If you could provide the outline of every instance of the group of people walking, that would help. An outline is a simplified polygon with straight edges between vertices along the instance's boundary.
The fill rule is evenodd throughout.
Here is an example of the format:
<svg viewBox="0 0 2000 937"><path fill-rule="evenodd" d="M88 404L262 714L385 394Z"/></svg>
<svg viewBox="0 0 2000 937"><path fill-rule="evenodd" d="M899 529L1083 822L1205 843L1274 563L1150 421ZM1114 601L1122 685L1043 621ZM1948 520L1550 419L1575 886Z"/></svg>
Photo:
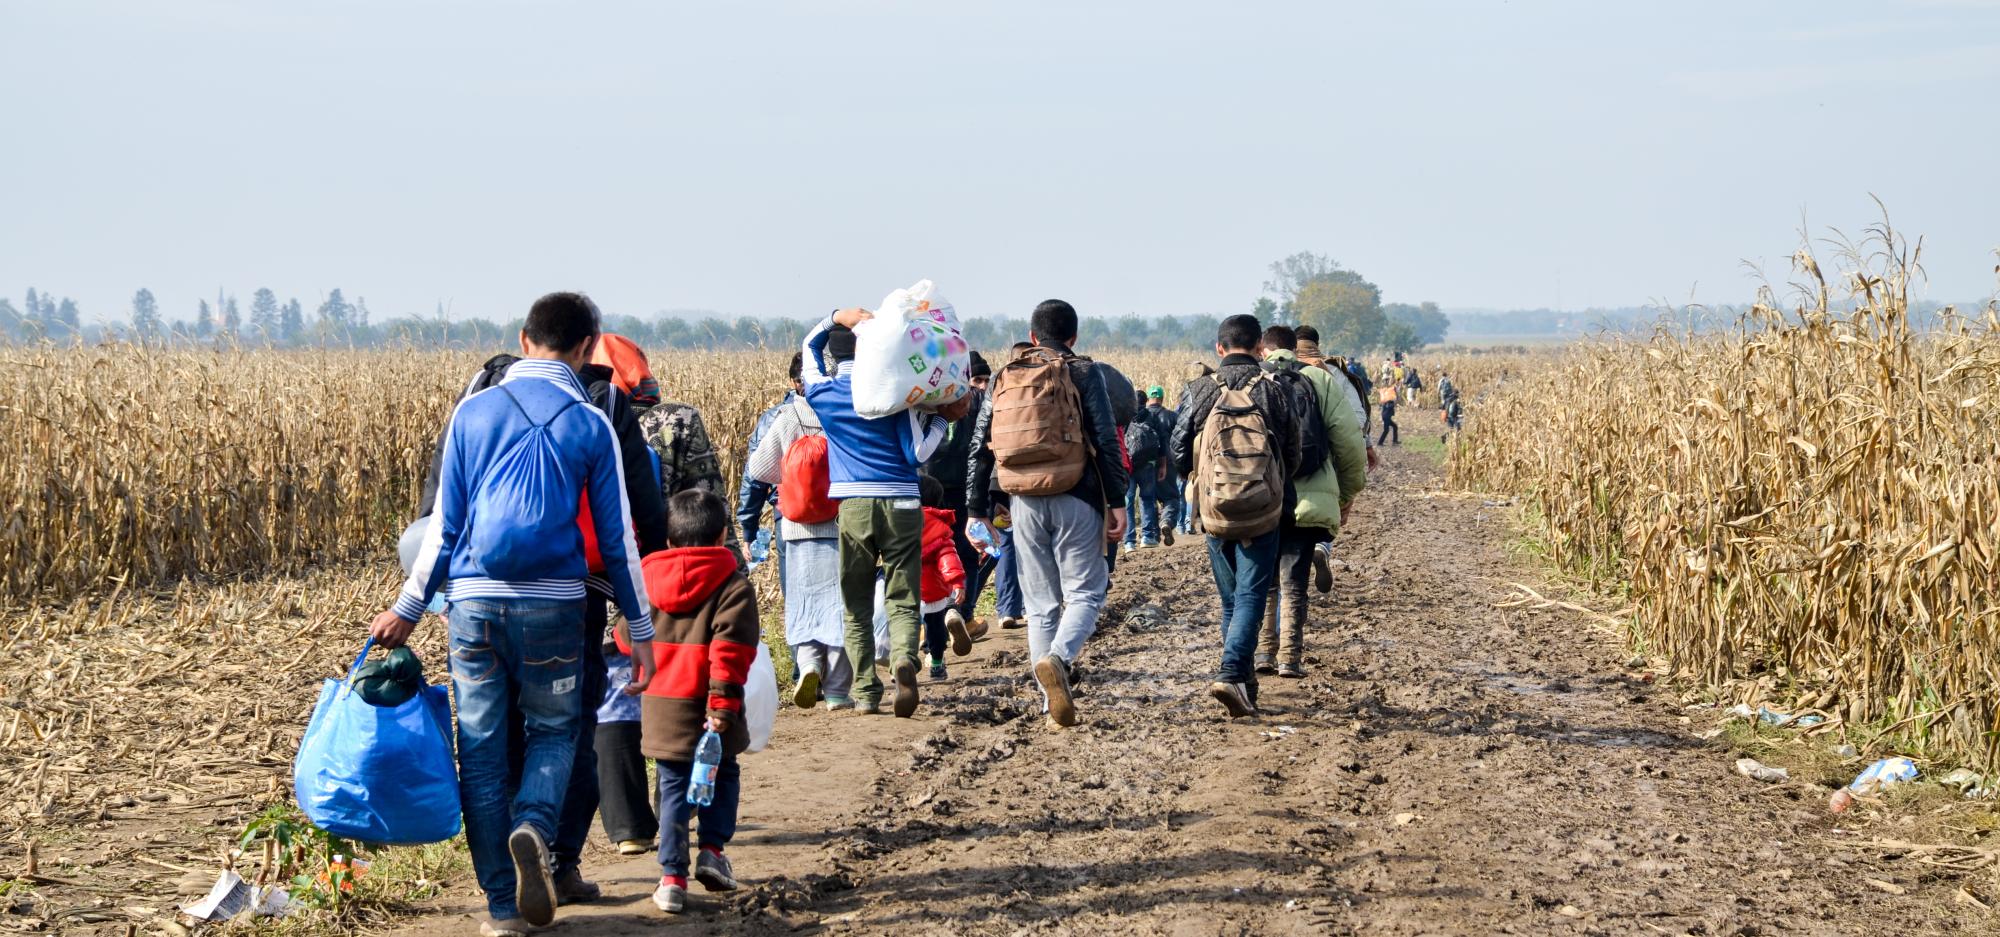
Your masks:
<svg viewBox="0 0 2000 937"><path fill-rule="evenodd" d="M746 686L761 624L742 545L770 535L781 584L785 638L797 667L788 694L798 707L911 717L921 706L922 679L948 680L947 655L965 656L987 628L975 609L987 582L995 583L999 628L1026 630L1027 668L1050 728L1061 730L1081 720L1075 693L1119 552L1174 544L1175 535L1203 535L1220 602L1220 662L1207 693L1233 718L1257 713L1259 676L1303 677L1308 590L1330 591L1332 543L1374 463L1365 368L1320 353L1316 333L1232 315L1218 325L1215 364L1197 363L1172 410L1161 385L1138 389L1113 367L1079 353L1077 310L1059 299L1035 307L1027 337L996 363L972 353L968 394L942 407L866 418L853 406L854 330L870 313L847 308L815 324L791 362L789 392L756 423L732 520L712 443L698 411L661 399L641 349L621 337L601 334L597 307L578 293L552 293L534 303L520 337L521 354L494 357L472 379L441 435L416 556L396 603L371 625L377 643L398 647L442 594L458 705L458 752L468 845L489 912L482 934L520 934L551 921L557 905L598 897L577 864L595 813L624 854L644 854L657 834L662 877L653 901L670 914L683 908L690 875L713 891L737 887L726 851L737 821ZM696 747L707 731L719 733L724 751L707 804L688 804Z"/></svg>

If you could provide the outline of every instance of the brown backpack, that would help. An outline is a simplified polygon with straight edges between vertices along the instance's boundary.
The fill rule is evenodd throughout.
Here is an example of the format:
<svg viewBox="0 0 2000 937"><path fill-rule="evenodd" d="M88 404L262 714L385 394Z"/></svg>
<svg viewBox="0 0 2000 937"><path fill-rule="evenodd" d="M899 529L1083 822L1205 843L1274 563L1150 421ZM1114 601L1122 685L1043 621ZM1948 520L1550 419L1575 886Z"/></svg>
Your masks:
<svg viewBox="0 0 2000 937"><path fill-rule="evenodd" d="M1214 378L1220 390L1200 432L1195 474L1190 484L1204 532L1219 539L1233 541L1251 539L1277 529L1283 509L1284 485L1275 439L1250 390L1270 376L1261 372L1241 389L1232 389L1218 376Z"/></svg>
<svg viewBox="0 0 2000 937"><path fill-rule="evenodd" d="M1069 373L1068 357L1052 349L1035 347L1021 353L1002 367L994 379L988 444L994 456L998 483L1004 492L1015 495L1053 495L1066 493L1080 481L1090 452L1079 393Z"/></svg>

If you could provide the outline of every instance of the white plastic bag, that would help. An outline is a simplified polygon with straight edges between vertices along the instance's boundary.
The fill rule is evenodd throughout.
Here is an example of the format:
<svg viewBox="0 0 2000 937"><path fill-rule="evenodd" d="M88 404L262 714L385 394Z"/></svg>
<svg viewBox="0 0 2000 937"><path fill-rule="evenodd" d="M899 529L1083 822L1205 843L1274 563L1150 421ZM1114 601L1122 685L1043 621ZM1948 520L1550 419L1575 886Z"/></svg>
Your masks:
<svg viewBox="0 0 2000 937"><path fill-rule="evenodd" d="M760 752L767 746L773 730L778 706L778 693L776 675L768 647L761 640L745 685L744 716L749 737L748 752Z"/></svg>
<svg viewBox="0 0 2000 937"><path fill-rule="evenodd" d="M871 318L855 327L856 344L852 391L855 411L864 417L880 418L914 407L935 407L949 404L965 394L969 387L969 349L962 337L960 323L951 304L940 295L931 281L922 279L910 287L891 292Z"/></svg>
<svg viewBox="0 0 2000 937"><path fill-rule="evenodd" d="M886 589L885 582L878 578L876 582L873 623L875 636L875 654L878 659L887 659L889 655L889 621L886 606Z"/></svg>

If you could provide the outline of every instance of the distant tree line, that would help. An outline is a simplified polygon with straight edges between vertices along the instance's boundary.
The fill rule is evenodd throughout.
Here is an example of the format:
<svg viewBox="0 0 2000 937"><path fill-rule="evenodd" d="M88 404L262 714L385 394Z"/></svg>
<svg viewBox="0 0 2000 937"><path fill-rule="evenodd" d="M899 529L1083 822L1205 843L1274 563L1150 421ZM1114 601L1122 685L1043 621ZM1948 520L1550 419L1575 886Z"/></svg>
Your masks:
<svg viewBox="0 0 2000 937"><path fill-rule="evenodd" d="M176 316L163 309L150 288L136 290L123 320L85 324L75 301L29 288L21 308L0 296L0 341L122 341L171 346L231 345L255 347L502 346L518 332L522 320L450 319L441 304L433 317L405 316L376 320L363 297L348 299L341 288L332 289L312 308L293 296L281 302L273 289L256 288L245 307L225 289ZM1443 341L1451 322L1434 303L1382 303L1380 289L1360 275L1319 254L1299 253L1271 265L1272 279L1250 309L1265 321L1316 325L1326 351L1351 354L1374 350L1406 351ZM650 347L680 349L793 348L801 342L812 323L801 319L740 316L732 320L700 310L651 316L607 315L606 328ZM1198 355L1213 346L1216 323L1227 313L1207 315L1087 316L1080 323L1080 342L1085 348L1182 349ZM971 317L964 320L965 338L973 347L996 350L1028 336L1025 317Z"/></svg>

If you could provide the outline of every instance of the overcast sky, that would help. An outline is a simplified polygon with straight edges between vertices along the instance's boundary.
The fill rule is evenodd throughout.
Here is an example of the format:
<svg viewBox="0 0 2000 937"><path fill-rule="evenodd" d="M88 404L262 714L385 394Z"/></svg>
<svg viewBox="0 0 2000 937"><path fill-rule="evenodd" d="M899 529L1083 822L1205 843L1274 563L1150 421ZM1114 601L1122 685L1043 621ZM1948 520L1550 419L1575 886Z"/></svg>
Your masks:
<svg viewBox="0 0 2000 937"><path fill-rule="evenodd" d="M377 319L449 306L455 316L512 317L548 289L583 288L619 314L702 307L728 315L812 315L930 276L964 313L1022 315L1048 295L1072 299L1085 314L1187 314L1245 310L1274 258L1305 249L1329 254L1380 284L1387 300L1498 308L1739 300L1750 288L1740 261L1760 261L1782 282L1800 223L1859 232L1883 198L1900 229L1925 236L1930 299L1989 297L2000 230L2000 5L1987 2L1364 3L1008 2L581 3L0 0L0 294L18 299L27 286L78 298L88 319L125 318L134 289L151 287L169 318L190 318L197 298L267 286L312 308L330 287L366 298Z"/></svg>

